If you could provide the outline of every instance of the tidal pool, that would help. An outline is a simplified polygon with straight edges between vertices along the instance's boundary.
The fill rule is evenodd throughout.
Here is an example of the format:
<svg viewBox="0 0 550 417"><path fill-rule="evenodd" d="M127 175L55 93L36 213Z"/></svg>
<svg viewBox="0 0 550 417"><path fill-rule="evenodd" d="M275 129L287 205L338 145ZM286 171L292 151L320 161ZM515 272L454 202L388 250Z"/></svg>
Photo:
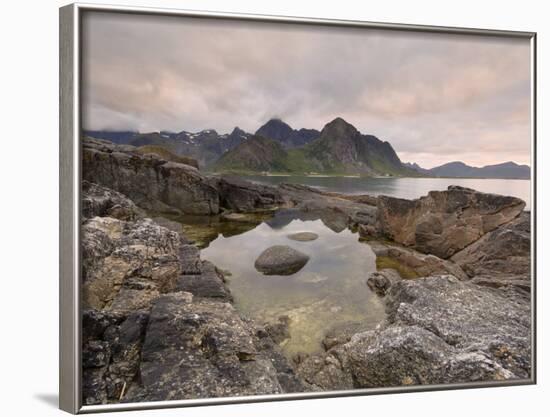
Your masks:
<svg viewBox="0 0 550 417"><path fill-rule="evenodd" d="M340 325L360 323L361 329L374 329L384 318L384 308L382 302L366 285L368 274L376 269L375 255L367 243L359 242L357 235L346 229L338 233L325 226L321 220L304 221L296 219L285 225L275 228L264 222L240 234L225 237L221 234L201 251L201 257L212 262L218 267L231 273L227 278L238 310L259 322L276 322L279 316L286 315L290 318L290 337L280 345L288 356L298 353L313 353L322 349L321 343L327 331ZM254 262L263 250L274 245L287 245L309 255L311 260L299 272L288 276L266 276L254 269ZM289 239L287 235L298 232L314 232L320 237L313 241L302 242Z"/></svg>

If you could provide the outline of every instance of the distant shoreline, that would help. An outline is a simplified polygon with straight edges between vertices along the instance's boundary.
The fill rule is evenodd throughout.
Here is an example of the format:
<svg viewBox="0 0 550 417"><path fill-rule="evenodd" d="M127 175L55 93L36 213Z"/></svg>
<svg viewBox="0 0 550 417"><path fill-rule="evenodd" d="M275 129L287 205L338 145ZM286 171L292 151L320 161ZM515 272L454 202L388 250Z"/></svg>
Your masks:
<svg viewBox="0 0 550 417"><path fill-rule="evenodd" d="M513 178L491 177L468 177L420 176L372 176L356 174L315 174L293 173L271 173L249 172L211 172L205 171L206 174L215 175L225 175L248 176L273 177L293 177L316 178L351 178L374 179L402 179L406 178L415 179L438 179L483 180L517 180L530 181L530 178Z"/></svg>

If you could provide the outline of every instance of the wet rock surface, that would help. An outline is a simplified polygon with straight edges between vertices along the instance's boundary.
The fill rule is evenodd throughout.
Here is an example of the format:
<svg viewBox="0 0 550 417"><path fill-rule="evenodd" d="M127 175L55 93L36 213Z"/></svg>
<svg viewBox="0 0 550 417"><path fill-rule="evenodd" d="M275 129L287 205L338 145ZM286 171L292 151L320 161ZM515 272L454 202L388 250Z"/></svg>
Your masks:
<svg viewBox="0 0 550 417"><path fill-rule="evenodd" d="M407 200L384 196L378 198L378 209L377 214L378 230L383 236L406 246L411 246L421 252L435 255L445 260L499 226L509 222L519 215L525 206L525 202L517 198L492 194L481 193L471 189L450 185L447 191L432 191L425 197L415 200Z"/></svg>
<svg viewBox="0 0 550 417"><path fill-rule="evenodd" d="M393 269L381 269L383 270L376 271L370 274L367 280L367 284L370 289L380 296L385 296L389 290L391 286L399 281L401 277L397 271Z"/></svg>
<svg viewBox="0 0 550 417"><path fill-rule="evenodd" d="M461 280L467 280L468 276L459 265L451 261L440 258L434 255L428 255L418 252L413 249L386 242L369 242L371 248L379 258L386 258L392 261L396 267L402 269L404 274L409 274L408 278L424 277L439 274L450 274Z"/></svg>
<svg viewBox="0 0 550 417"><path fill-rule="evenodd" d="M297 250L285 245L275 245L263 251L256 260L254 265L257 270L267 275L291 275L297 272L305 266L309 259L309 256Z"/></svg>

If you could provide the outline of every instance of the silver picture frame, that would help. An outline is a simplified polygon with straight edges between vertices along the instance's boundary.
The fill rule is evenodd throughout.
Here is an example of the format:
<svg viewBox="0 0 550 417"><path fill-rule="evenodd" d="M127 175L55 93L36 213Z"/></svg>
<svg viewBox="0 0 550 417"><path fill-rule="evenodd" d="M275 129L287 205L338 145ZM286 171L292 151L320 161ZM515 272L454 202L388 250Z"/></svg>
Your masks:
<svg viewBox="0 0 550 417"><path fill-rule="evenodd" d="M525 385L536 384L536 298L536 207L536 157L537 131L536 66L537 34L533 32L446 27L294 17L183 10L148 7L137 7L82 3L75 3L60 8L59 15L60 53L60 89L59 93L60 123L60 162L59 181L60 233L59 322L59 408L73 414L101 412L183 407L207 405L276 401L412 392ZM402 31L507 37L529 39L531 47L531 208L532 237L531 242L532 334L531 379L437 385L430 385L306 393L183 400L104 405L83 406L81 399L81 334L80 289L81 254L80 248L81 196L81 76L81 26L82 14L88 11L226 19L244 21L290 23L342 27L389 29Z"/></svg>

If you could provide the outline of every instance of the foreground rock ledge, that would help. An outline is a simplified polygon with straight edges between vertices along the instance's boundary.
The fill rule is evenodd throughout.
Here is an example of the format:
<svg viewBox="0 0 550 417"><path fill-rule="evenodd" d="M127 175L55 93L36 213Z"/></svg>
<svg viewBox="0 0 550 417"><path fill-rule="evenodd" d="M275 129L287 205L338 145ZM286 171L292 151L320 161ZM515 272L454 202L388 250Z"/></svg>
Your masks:
<svg viewBox="0 0 550 417"><path fill-rule="evenodd" d="M331 348L326 353L308 358L299 365L298 372L308 383L322 390L397 386L419 384L438 384L528 378L531 372L530 365L531 340L530 303L513 288L502 290L491 290L469 283L462 282L454 277L447 275L400 281L392 285L386 299L388 314L388 323L382 329L355 334L349 342Z"/></svg>

